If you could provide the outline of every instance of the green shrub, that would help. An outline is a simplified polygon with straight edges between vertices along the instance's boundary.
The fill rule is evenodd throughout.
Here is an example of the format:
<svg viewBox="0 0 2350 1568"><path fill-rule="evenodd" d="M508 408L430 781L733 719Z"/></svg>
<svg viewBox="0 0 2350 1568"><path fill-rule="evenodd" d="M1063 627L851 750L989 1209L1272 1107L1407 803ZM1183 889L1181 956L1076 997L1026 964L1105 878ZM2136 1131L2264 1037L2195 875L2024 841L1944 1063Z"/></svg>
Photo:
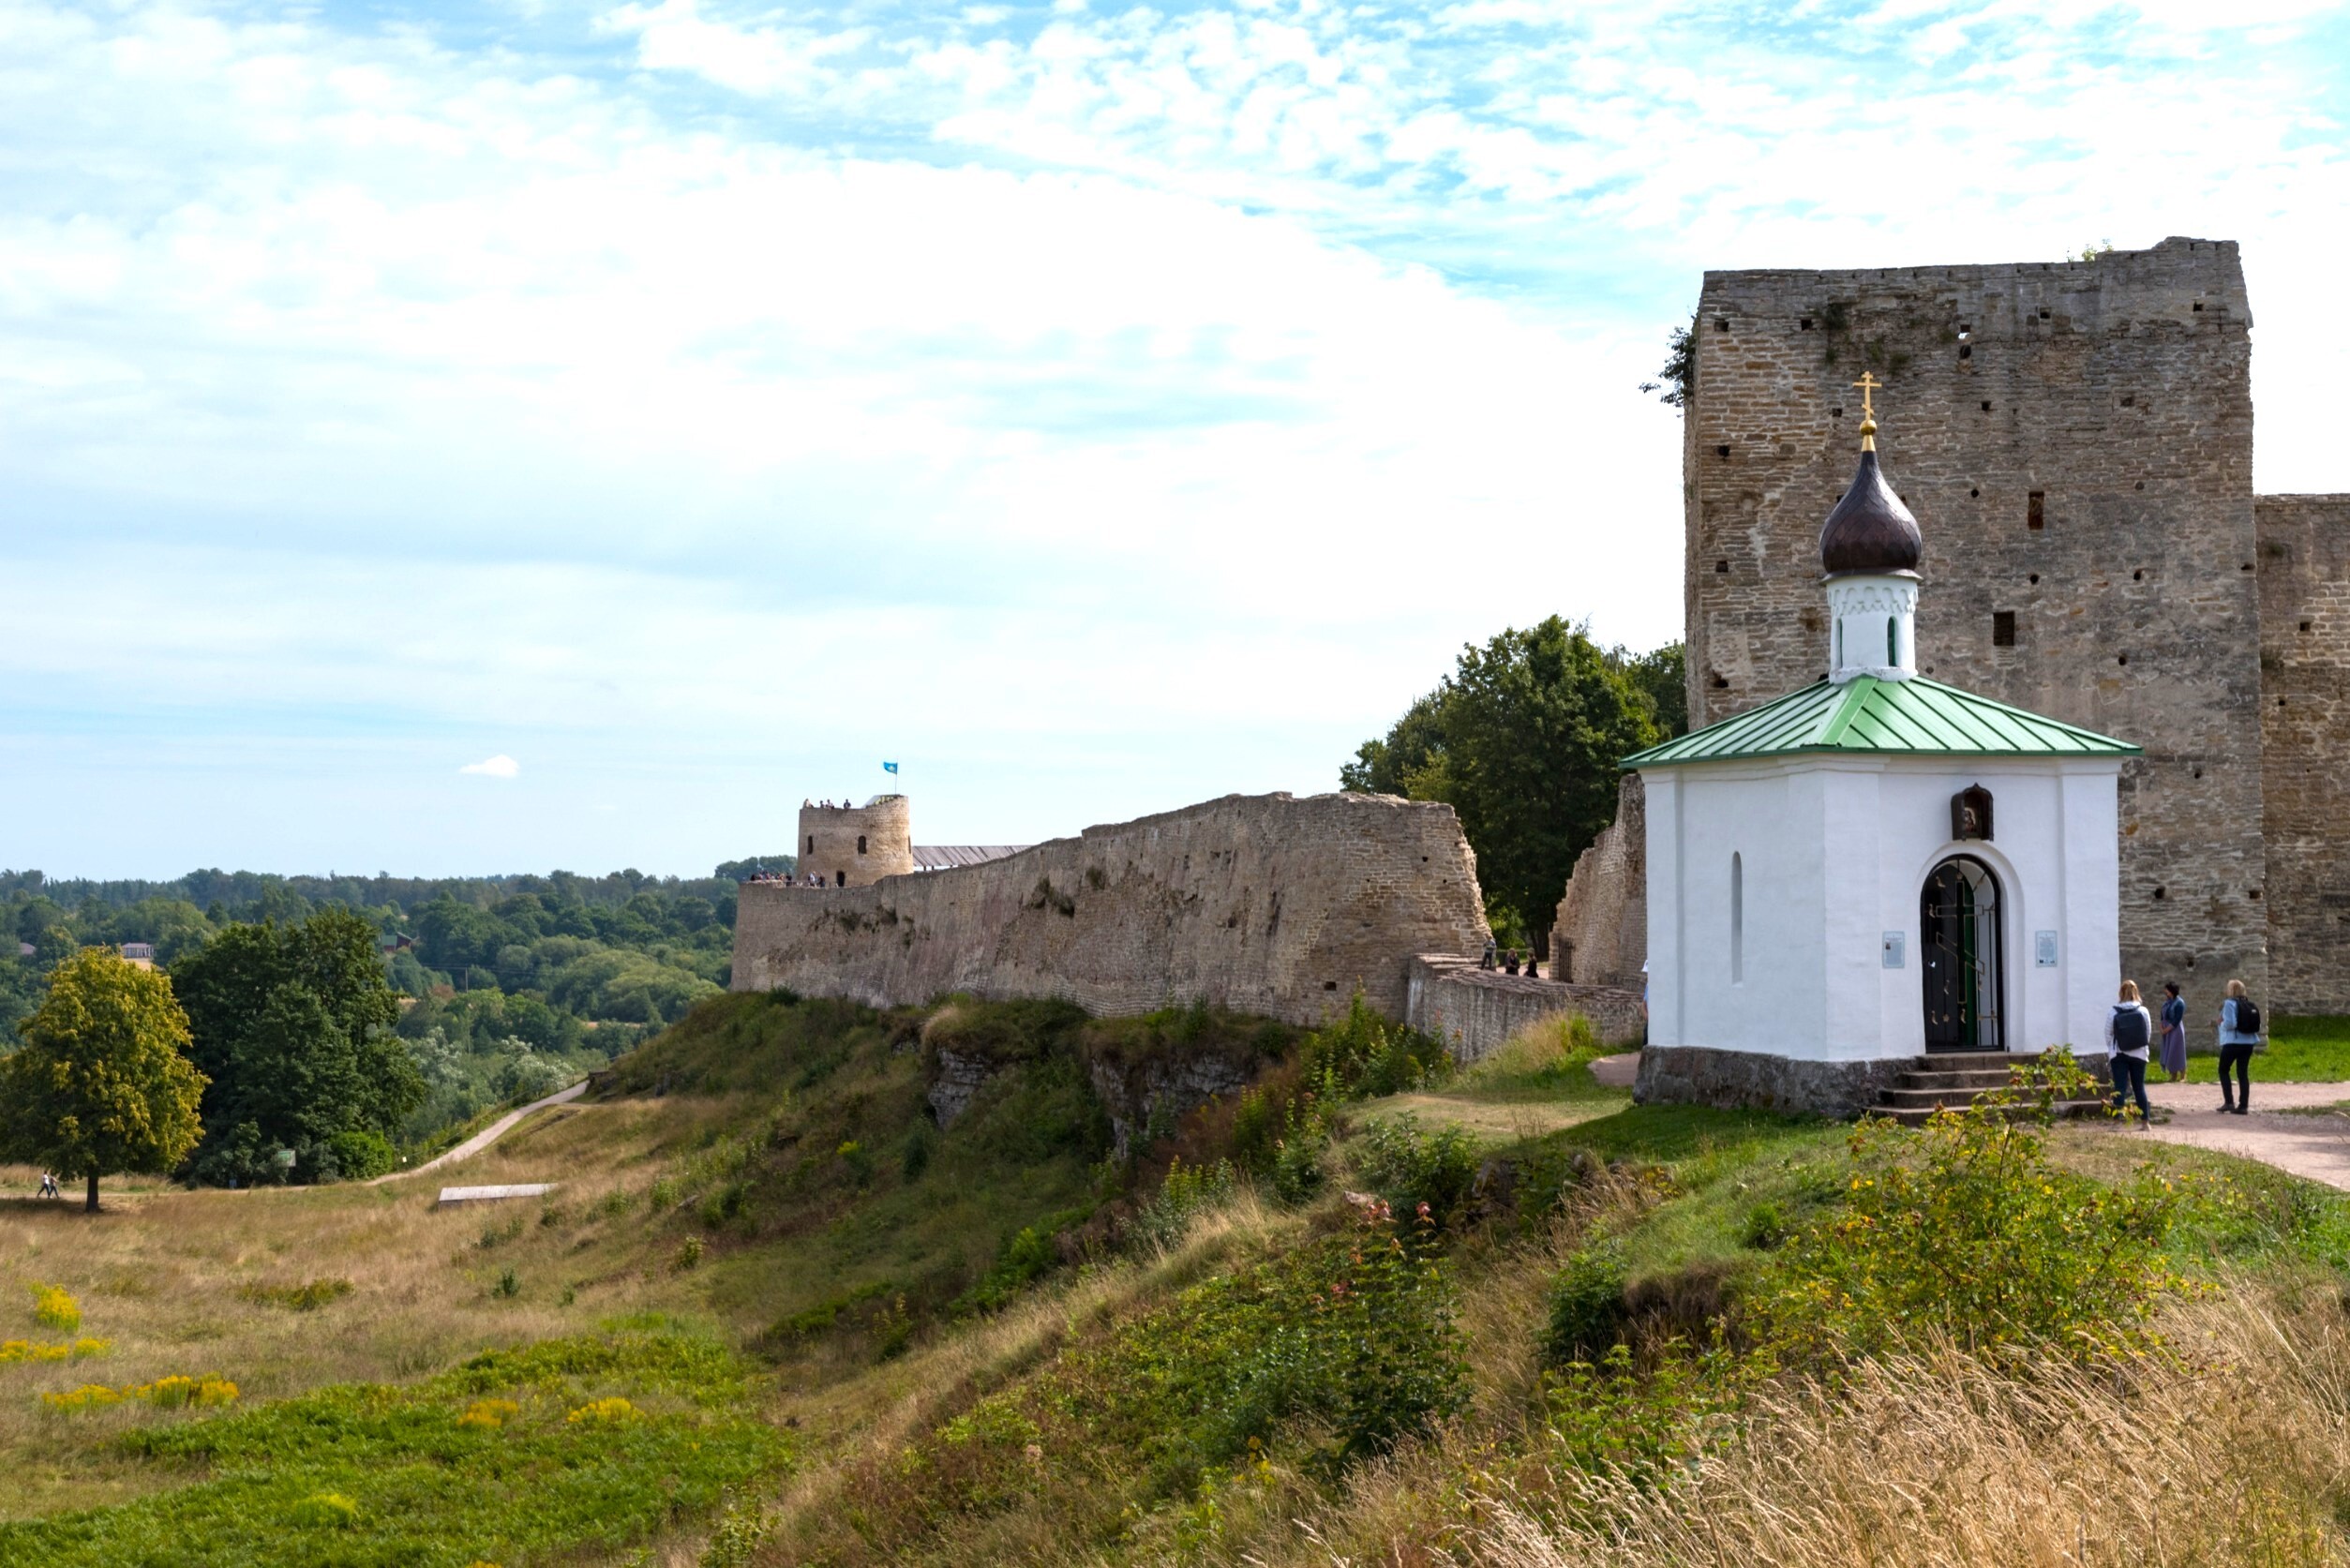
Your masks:
<svg viewBox="0 0 2350 1568"><path fill-rule="evenodd" d="M1549 1292L1547 1323L1542 1349L1546 1364L1555 1366L1601 1364L1610 1348L1617 1345L1626 1319L1627 1269L1621 1247L1612 1241L1598 1243L1569 1256Z"/></svg>
<svg viewBox="0 0 2350 1568"><path fill-rule="evenodd" d="M519 1294L520 1285L516 1272L512 1267L503 1270L492 1290L492 1294L501 1298L512 1298Z"/></svg>
<svg viewBox="0 0 2350 1568"><path fill-rule="evenodd" d="M1211 1167L1185 1166L1179 1157L1172 1163L1159 1189L1136 1211L1128 1234L1136 1245L1150 1248L1169 1248L1179 1243L1198 1214L1230 1199L1238 1183L1232 1163L1220 1160Z"/></svg>
<svg viewBox="0 0 2350 1568"><path fill-rule="evenodd" d="M1026 1286L1059 1266L1059 1253L1054 1238L1066 1226L1082 1222L1087 1217L1085 1210L1073 1210L1050 1216L1011 1234L1002 1245L996 1260L985 1276L951 1306L950 1310L959 1314L997 1311Z"/></svg>
<svg viewBox="0 0 2350 1568"><path fill-rule="evenodd" d="M391 1142L380 1133L369 1129L352 1129L333 1134L324 1142L339 1176L346 1180L369 1180L390 1172L397 1163L397 1154Z"/></svg>
<svg viewBox="0 0 2350 1568"><path fill-rule="evenodd" d="M1357 1163L1370 1188L1400 1213L1414 1214L1424 1210L1440 1226L1455 1226L1466 1216L1480 1163L1474 1140L1460 1128L1450 1125L1424 1132L1415 1117L1405 1114L1372 1122L1364 1131Z"/></svg>
<svg viewBox="0 0 2350 1568"><path fill-rule="evenodd" d="M1442 1040L1393 1022L1369 1006L1361 992L1355 992L1345 1017L1308 1037L1301 1057L1309 1081L1325 1083L1341 1098L1375 1098L1413 1090L1450 1076L1455 1064Z"/></svg>
<svg viewBox="0 0 2350 1568"><path fill-rule="evenodd" d="M1765 1357L1741 1356L1718 1346L1693 1352L1678 1344L1667 1348L1645 1371L1636 1370L1629 1348L1620 1343L1607 1348L1594 1364L1579 1360L1544 1374L1545 1435L1558 1460L1585 1472L1623 1478L1641 1486L1656 1486L1685 1474L1703 1451L1736 1435L1731 1419L1769 1365Z"/></svg>
<svg viewBox="0 0 2350 1568"><path fill-rule="evenodd" d="M1775 1203L1765 1202L1758 1204L1747 1213L1741 1224L1739 1237L1742 1246L1758 1250L1768 1250L1776 1247L1787 1237L1789 1226L1781 1211Z"/></svg>
<svg viewBox="0 0 2350 1568"><path fill-rule="evenodd" d="M1760 1296L1760 1319L1772 1342L1790 1359L1845 1357L1896 1349L1943 1337L1994 1360L2021 1362L2052 1354L2078 1359L2132 1353L2147 1343L2147 1321L2158 1297L2185 1284L2167 1269L2161 1251L2180 1202L2174 1185L2151 1170L2110 1187L2058 1169L2046 1157L2044 1128L2050 1104L2086 1093L2094 1083L2060 1050L2018 1075L2019 1083L1962 1112L1940 1112L1916 1135L1881 1121L1864 1121L1850 1138L1855 1170L1842 1202L1789 1241L1778 1253Z"/></svg>
<svg viewBox="0 0 2350 1568"><path fill-rule="evenodd" d="M1282 1203L1295 1207L1311 1201L1326 1186L1327 1174L1324 1157L1328 1142L1326 1127L1319 1117L1314 1117L1293 1128L1277 1149L1271 1174L1275 1197Z"/></svg>

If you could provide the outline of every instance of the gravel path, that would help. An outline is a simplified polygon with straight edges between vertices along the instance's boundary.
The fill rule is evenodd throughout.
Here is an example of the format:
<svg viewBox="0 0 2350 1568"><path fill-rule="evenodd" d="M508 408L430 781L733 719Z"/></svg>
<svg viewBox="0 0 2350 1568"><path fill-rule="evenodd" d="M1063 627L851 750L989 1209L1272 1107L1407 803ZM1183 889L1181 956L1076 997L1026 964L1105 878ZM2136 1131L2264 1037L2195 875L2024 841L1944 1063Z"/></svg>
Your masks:
<svg viewBox="0 0 2350 1568"><path fill-rule="evenodd" d="M465 1159L486 1148L531 1114L540 1110L576 1100L585 1092L588 1083L584 1080L506 1114L477 1134L423 1165L410 1170L396 1172L375 1179L379 1183L424 1173Z"/></svg>
<svg viewBox="0 0 2350 1568"><path fill-rule="evenodd" d="M2350 1083L2264 1083L2255 1079L2251 1091L2252 1113L2242 1116L2221 1113L2219 1089L2214 1083L2149 1084L2148 1097L2157 1108L2170 1112L2172 1120L2146 1133L2136 1132L2134 1119L2116 1136L2146 1137L2201 1147L2268 1163L2298 1176L2350 1190L2350 1116L2313 1113L2277 1114L2298 1107L2325 1107L2350 1101Z"/></svg>

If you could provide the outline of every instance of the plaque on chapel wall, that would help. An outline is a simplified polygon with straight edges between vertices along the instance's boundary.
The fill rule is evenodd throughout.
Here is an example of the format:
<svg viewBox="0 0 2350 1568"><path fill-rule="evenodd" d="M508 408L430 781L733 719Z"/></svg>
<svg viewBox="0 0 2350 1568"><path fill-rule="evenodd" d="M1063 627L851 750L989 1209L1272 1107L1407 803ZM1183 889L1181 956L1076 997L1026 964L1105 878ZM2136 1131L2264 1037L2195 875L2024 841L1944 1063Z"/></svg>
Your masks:
<svg viewBox="0 0 2350 1568"><path fill-rule="evenodd" d="M1992 798L1989 791L1976 784L1952 797L1952 839L1961 841L1969 840L1989 841L1993 836Z"/></svg>

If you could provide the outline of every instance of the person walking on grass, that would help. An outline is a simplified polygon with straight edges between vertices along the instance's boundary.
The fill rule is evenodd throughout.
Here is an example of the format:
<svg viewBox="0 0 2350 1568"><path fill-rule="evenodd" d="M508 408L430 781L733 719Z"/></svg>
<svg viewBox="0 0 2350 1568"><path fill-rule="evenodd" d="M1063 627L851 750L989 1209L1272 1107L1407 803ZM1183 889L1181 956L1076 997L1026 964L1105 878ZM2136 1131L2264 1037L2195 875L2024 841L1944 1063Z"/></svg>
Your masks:
<svg viewBox="0 0 2350 1568"><path fill-rule="evenodd" d="M2151 1019L2133 981L2124 979L2119 987L2119 999L2109 1015L2105 1030L2117 1113L2126 1116L2128 1101L2134 1095L2143 1127L2150 1127L2150 1107L2146 1087L2146 1075L2153 1035Z"/></svg>
<svg viewBox="0 0 2350 1568"><path fill-rule="evenodd" d="M2161 1013L2160 1058L2169 1082L2177 1083L2184 1079L2187 1069L2187 1050L2184 1024L2186 1007L2178 982L2166 982L2164 988L2167 997Z"/></svg>
<svg viewBox="0 0 2350 1568"><path fill-rule="evenodd" d="M2247 1115L2249 1108L2249 1063L2260 1038L2262 1024L2261 1013L2239 978L2229 980L2219 1021L2219 1079L2223 1098L2221 1112ZM2231 1095L2230 1069L2236 1073L2235 1092Z"/></svg>

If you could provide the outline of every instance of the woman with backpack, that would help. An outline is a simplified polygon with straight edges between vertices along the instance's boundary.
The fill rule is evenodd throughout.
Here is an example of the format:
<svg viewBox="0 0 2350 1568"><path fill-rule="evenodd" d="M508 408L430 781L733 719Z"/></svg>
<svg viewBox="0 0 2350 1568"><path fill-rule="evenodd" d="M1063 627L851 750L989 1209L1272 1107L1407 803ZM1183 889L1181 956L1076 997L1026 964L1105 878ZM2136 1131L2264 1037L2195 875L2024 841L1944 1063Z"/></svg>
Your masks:
<svg viewBox="0 0 2350 1568"><path fill-rule="evenodd" d="M2249 1063L2260 1038L2262 1021L2259 1008L2250 998L2241 979L2230 979L2220 1017L2219 1042L2219 1079L2223 1098L2222 1113L2247 1114L2249 1108ZM2237 1075L2237 1092L2230 1094L2230 1069Z"/></svg>
<svg viewBox="0 0 2350 1568"><path fill-rule="evenodd" d="M2143 1127L2150 1127L2150 1106L2145 1085L2153 1035L2152 1021L2133 981L2124 979L2119 987L2119 1000L2110 1013L2105 1029L2117 1113L2126 1116L2128 1101L2134 1095Z"/></svg>
<svg viewBox="0 0 2350 1568"><path fill-rule="evenodd" d="M2166 998L2160 1016L2160 1057L2169 1082L2182 1082L2187 1072L2187 1049L2184 1026L2186 1006L2178 982L2165 982Z"/></svg>

